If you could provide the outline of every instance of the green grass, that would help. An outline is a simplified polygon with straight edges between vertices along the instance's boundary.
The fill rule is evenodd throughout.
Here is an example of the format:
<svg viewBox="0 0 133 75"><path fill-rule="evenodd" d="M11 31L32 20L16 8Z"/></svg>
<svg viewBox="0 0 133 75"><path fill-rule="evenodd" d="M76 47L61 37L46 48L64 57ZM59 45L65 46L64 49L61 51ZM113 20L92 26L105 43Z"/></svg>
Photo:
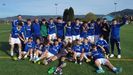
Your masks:
<svg viewBox="0 0 133 75"><path fill-rule="evenodd" d="M48 75L47 72L48 69L53 66L57 66L58 62L59 61L56 61L47 66L35 64L32 63L27 60L15 61L14 61L10 59L0 58L0 75ZM132 48L133 44L133 39L132 41L133 35L132 36L133 30L133 25L126 25L121 28L121 40L122 54L122 58L131 59L133 60L133 46ZM83 65L81 65L75 64L71 62L67 62L67 66L63 69L63 75L98 75L95 71L95 66L91 63L87 64L89 63L83 63ZM9 48L10 48L8 43L8 39L9 33L11 29L11 25L5 24L0 24L0 57L6 57L8 56ZM117 60L111 60L111 61L115 66L119 66L123 68L123 72L117 75L132 75L133 73L133 61L120 61L119 59ZM104 67L105 73L103 74L99 74L102 75L116 75L108 69L109 68ZM116 53L117 55L117 52Z"/></svg>

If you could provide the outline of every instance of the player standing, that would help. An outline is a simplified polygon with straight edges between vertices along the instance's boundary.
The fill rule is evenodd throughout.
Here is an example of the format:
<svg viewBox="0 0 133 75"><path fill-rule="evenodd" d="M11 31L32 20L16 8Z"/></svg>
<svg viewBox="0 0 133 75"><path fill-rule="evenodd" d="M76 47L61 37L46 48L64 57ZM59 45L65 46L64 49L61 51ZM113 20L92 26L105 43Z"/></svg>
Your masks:
<svg viewBox="0 0 133 75"><path fill-rule="evenodd" d="M72 26L72 36L73 34L72 38L74 42L76 39L80 39L80 31L81 27L80 20L81 19L77 18L76 17L75 22Z"/></svg>
<svg viewBox="0 0 133 75"><path fill-rule="evenodd" d="M20 52L21 54L21 43L20 39L24 41L25 39L24 38L24 34L22 30L22 27L23 23L18 23L17 27L13 27L9 38L9 44L11 45L11 49L10 50L11 56L14 56L14 51L13 51L15 43L16 45L17 43L19 50L19 57L21 57ZM21 37L21 35L22 35L22 36Z"/></svg>
<svg viewBox="0 0 133 75"><path fill-rule="evenodd" d="M121 58L121 53L120 40L120 27L124 25L125 25L126 21L126 17L125 19L123 16L122 23L118 23L116 19L115 18L112 22L111 29L111 35L110 39L111 47L111 53L110 57L114 57L114 45L116 44L118 52L118 54L117 58Z"/></svg>
<svg viewBox="0 0 133 75"><path fill-rule="evenodd" d="M48 39L51 41L55 40L56 39L57 39L56 31L57 33L55 22L54 24L53 18L51 18L49 19L48 28Z"/></svg>

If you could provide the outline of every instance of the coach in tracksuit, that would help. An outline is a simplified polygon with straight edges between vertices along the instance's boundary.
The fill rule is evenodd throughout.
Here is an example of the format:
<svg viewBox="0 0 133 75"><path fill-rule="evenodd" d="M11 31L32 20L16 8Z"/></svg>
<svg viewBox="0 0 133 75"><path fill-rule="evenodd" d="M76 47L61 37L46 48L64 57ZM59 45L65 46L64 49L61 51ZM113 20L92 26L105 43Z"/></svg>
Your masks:
<svg viewBox="0 0 133 75"><path fill-rule="evenodd" d="M122 18L123 23L122 21L122 23L118 23L117 20L114 19L112 24L111 27L111 34L110 39L111 47L111 51L112 55L111 53L110 57L114 57L114 45L116 44L118 52L118 54L117 58L121 58L121 53L120 40L120 27L124 25L125 25L126 21L126 18Z"/></svg>

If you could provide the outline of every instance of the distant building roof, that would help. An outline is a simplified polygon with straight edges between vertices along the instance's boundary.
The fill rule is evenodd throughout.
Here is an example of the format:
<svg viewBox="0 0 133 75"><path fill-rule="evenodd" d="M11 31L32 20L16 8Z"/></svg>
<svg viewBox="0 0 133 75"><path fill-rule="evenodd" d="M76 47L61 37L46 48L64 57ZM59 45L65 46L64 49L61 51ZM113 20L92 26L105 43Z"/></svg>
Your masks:
<svg viewBox="0 0 133 75"><path fill-rule="evenodd" d="M106 15L102 17L105 18L109 21L111 21L115 18L114 17L109 15Z"/></svg>

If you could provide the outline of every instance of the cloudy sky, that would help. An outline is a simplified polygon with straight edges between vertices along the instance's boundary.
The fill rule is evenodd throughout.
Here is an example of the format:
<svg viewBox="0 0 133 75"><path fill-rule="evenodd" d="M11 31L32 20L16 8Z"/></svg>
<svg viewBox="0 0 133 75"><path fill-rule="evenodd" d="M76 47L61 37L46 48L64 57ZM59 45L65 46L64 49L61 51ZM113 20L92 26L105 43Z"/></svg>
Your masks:
<svg viewBox="0 0 133 75"><path fill-rule="evenodd" d="M117 5L117 10L122 10L127 8L132 9L133 9L133 0L0 0L0 18L11 16L18 15L18 14L25 15L54 15L56 14L56 10L55 3L57 3L58 4L57 9L57 13L58 15L62 15L64 10L65 9L70 7L70 6L74 8L75 12L75 14L80 15L87 14L85 13L92 12L96 14L107 14L114 11L115 9L114 1L115 2L119 3Z"/></svg>

